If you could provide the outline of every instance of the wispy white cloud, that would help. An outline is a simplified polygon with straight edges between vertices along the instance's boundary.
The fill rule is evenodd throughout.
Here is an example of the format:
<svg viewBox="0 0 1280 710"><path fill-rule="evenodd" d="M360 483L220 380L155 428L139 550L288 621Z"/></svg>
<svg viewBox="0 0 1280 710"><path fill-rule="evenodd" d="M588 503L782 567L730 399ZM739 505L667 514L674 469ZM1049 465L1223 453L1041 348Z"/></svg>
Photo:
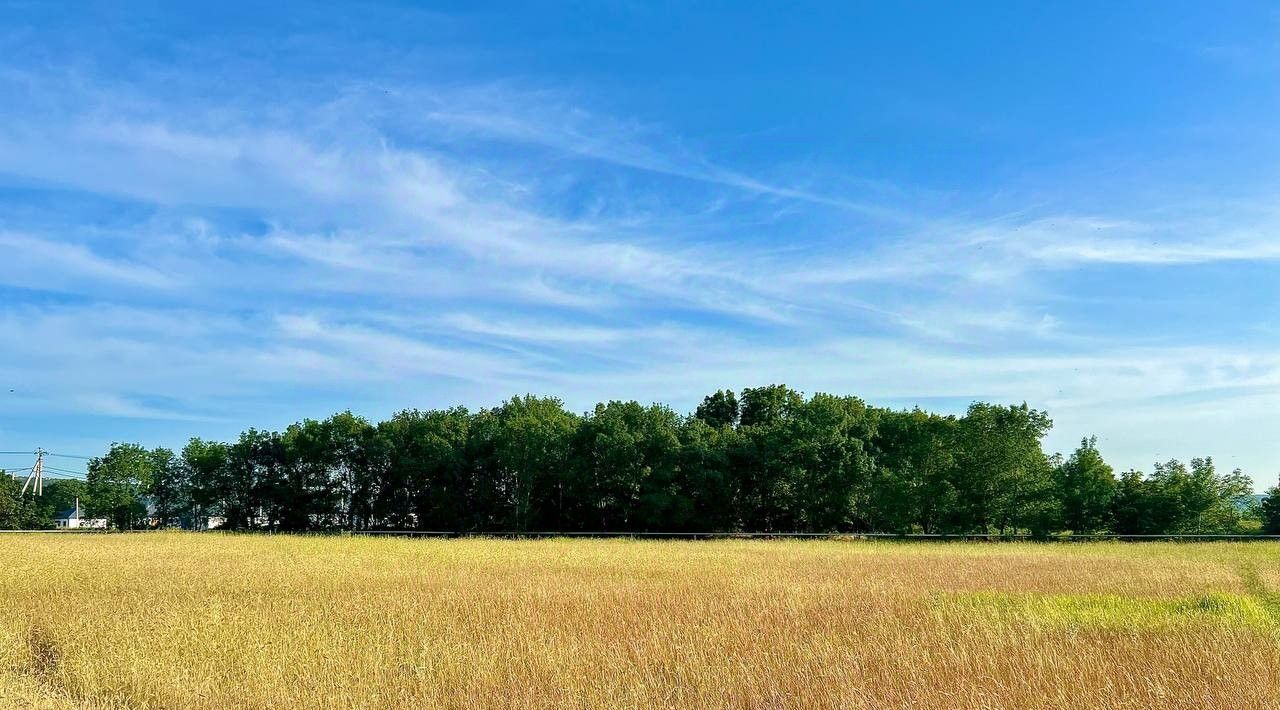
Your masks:
<svg viewBox="0 0 1280 710"><path fill-rule="evenodd" d="M160 271L124 258L100 255L81 244L38 237L28 234L0 231L0 251L6 254L5 267L0 273L0 283L28 288L41 288L58 287L81 292L88 288L105 284L167 289L176 285L173 279Z"/></svg>
<svg viewBox="0 0 1280 710"><path fill-rule="evenodd" d="M450 313L439 318L442 325L461 332L515 341L543 343L554 343L583 346L600 345L612 345L626 341L631 341L644 334L631 329L590 326L573 324L502 320L489 319L466 313Z"/></svg>
<svg viewBox="0 0 1280 710"><path fill-rule="evenodd" d="M186 407L182 409L173 409L147 405L110 392L85 393L68 400L64 403L78 413L90 413L115 418L160 420L172 422L214 422L225 421L218 418L196 414Z"/></svg>
<svg viewBox="0 0 1280 710"><path fill-rule="evenodd" d="M937 220L919 233L833 263L816 263L792 275L798 283L907 282L939 278L988 283L1013 283L1024 275L1095 265L1171 266L1229 262L1280 262L1280 218L1264 214L1264 222L1247 228L1210 223L1193 214L1182 219L1157 218L1141 222L1141 214L1127 219L1057 215L1002 219L990 224Z"/></svg>
<svg viewBox="0 0 1280 710"><path fill-rule="evenodd" d="M434 106L418 116L427 125L441 126L452 133L473 134L488 138L538 145L557 152L649 172L727 187L749 194L811 203L897 221L913 221L914 215L886 204L856 199L848 195L822 193L811 188L764 179L715 164L700 153L671 139L671 132L660 127L620 121L565 103L567 99L549 91L528 92L491 84L480 89L441 93L413 94L415 98Z"/></svg>

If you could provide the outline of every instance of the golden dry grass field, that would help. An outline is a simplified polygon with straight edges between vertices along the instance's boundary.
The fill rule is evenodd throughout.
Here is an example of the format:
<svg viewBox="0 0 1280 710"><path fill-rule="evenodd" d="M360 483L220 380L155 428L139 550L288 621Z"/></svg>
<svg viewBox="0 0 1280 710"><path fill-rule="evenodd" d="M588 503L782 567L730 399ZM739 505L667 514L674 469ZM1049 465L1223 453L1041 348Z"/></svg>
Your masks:
<svg viewBox="0 0 1280 710"><path fill-rule="evenodd" d="M0 535L0 705L7 707L90 708L706 707L981 708L1280 708L1280 548L1273 543L1141 544L957 544L829 541L425 540L160 533L127 535Z"/></svg>

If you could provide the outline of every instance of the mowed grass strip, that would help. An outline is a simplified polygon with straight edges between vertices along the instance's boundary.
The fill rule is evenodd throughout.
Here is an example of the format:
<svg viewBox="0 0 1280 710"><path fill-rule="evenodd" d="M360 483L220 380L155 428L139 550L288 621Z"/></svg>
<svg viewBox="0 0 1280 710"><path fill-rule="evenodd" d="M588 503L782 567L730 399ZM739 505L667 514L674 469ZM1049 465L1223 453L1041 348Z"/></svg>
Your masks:
<svg viewBox="0 0 1280 710"><path fill-rule="evenodd" d="M812 541L424 540L160 533L131 535L25 535L0 538L0 704L16 707L146 708L417 707L1280 708L1280 639L1270 582L1280 571L1280 547L1270 543L1144 544L987 544Z"/></svg>

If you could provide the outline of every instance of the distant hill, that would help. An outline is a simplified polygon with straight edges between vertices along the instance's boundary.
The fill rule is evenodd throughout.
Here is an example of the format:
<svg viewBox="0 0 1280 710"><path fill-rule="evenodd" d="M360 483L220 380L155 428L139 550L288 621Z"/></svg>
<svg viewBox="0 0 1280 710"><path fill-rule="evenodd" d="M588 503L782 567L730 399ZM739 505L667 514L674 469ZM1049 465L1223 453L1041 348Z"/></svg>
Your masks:
<svg viewBox="0 0 1280 710"><path fill-rule="evenodd" d="M1253 494L1248 496L1244 496L1236 500L1236 505L1239 510L1244 510L1255 504L1260 505L1262 501L1266 496L1263 494Z"/></svg>

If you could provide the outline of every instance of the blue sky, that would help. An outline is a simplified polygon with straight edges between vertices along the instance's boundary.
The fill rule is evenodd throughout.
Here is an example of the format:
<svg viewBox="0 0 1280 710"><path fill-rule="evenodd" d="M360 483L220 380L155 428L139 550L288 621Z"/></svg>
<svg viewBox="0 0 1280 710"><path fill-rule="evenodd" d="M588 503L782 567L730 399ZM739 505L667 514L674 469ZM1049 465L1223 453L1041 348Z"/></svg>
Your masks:
<svg viewBox="0 0 1280 710"><path fill-rule="evenodd" d="M1271 4L1135 3L575 3L350 4L340 9L286 2L178 8L166 3L0 4L0 449L96 454L114 439L180 447L189 435L229 438L247 426L273 427L347 408L376 420L403 408L493 404L514 393L558 394L576 411L610 397L667 402L686 410L713 389L783 382L803 390L858 394L876 404L960 412L972 399L1032 403L1056 420L1048 447L1065 451L1091 433L1116 467L1150 469L1152 460L1209 455L1269 486L1280 472L1280 130L1280 9Z"/></svg>

